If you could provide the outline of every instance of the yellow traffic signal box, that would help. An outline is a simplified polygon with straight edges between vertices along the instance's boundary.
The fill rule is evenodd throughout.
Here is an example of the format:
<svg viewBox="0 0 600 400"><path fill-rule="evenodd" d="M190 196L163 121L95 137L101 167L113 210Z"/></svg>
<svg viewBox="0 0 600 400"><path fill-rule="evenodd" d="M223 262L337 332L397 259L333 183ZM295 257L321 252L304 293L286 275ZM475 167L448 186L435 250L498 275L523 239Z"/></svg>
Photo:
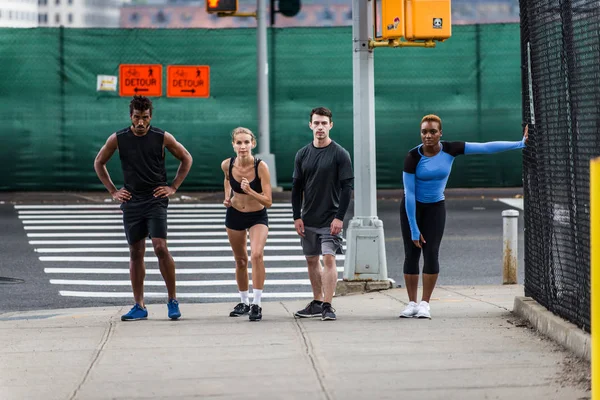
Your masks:
<svg viewBox="0 0 600 400"><path fill-rule="evenodd" d="M406 40L425 40L429 39L438 40L443 40L448 39L451 35L451 0L405 0L405 6L406 17L405 28L405 34L404 36Z"/></svg>
<svg viewBox="0 0 600 400"><path fill-rule="evenodd" d="M209 13L236 13L238 6L238 0L206 0L206 11Z"/></svg>
<svg viewBox="0 0 600 400"><path fill-rule="evenodd" d="M404 36L405 26L405 15L404 11L405 7L404 0L376 0L374 3L375 8L374 13L376 28L376 32L375 37L379 40L399 39Z"/></svg>

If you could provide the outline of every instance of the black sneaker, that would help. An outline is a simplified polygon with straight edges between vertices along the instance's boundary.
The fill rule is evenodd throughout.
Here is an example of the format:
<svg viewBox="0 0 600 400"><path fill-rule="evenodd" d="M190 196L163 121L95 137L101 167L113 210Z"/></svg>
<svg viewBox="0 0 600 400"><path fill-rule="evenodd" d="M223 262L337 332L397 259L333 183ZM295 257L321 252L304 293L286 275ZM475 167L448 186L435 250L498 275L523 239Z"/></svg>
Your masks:
<svg viewBox="0 0 600 400"><path fill-rule="evenodd" d="M249 313L250 309L250 306L243 303L239 303L234 307L233 311L230 312L229 316L232 317L236 317L244 315Z"/></svg>
<svg viewBox="0 0 600 400"><path fill-rule="evenodd" d="M298 311L295 313L295 317L306 318L318 317L322 315L322 304L324 303L318 303L314 300L313 300L303 309Z"/></svg>
<svg viewBox="0 0 600 400"><path fill-rule="evenodd" d="M331 305L330 303L323 303L321 319L323 320L321 321L332 320L336 320L336 317L335 310Z"/></svg>
<svg viewBox="0 0 600 400"><path fill-rule="evenodd" d="M252 304L250 307L249 318L250 321L260 321L262 318L262 308L256 304Z"/></svg>

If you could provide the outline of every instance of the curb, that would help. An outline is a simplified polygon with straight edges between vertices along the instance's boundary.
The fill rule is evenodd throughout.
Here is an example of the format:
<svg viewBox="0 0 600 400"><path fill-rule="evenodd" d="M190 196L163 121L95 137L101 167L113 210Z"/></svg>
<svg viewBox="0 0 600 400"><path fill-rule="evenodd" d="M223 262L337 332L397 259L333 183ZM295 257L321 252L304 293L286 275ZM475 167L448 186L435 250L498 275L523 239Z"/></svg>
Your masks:
<svg viewBox="0 0 600 400"><path fill-rule="evenodd" d="M377 281L373 280L338 280L337 283L335 293L335 297L377 291L385 290L393 288L394 281L390 279L386 280Z"/></svg>
<svg viewBox="0 0 600 400"><path fill-rule="evenodd" d="M579 328L575 325L557 316L531 298L519 296L515 297L513 313L529 321L538 332L552 339L559 344L571 351L576 355L589 361L591 360L591 335Z"/></svg>

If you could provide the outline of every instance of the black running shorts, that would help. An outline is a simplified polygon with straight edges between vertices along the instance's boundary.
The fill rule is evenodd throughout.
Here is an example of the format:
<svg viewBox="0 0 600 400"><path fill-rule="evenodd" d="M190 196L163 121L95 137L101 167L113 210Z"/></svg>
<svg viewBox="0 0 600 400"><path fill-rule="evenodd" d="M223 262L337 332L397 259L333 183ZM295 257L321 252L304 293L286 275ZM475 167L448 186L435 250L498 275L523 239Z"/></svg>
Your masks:
<svg viewBox="0 0 600 400"><path fill-rule="evenodd" d="M125 232L128 244L131 245L148 237L153 238L167 238L167 211L169 200L168 198L157 198L152 197L141 199L133 199L121 204L121 209L123 212L123 220Z"/></svg>
<svg viewBox="0 0 600 400"><path fill-rule="evenodd" d="M268 226L268 217L266 207L261 210L252 212L241 212L233 207L228 207L226 213L225 224L227 228L234 230L244 230L248 229L253 226L258 224L262 224Z"/></svg>

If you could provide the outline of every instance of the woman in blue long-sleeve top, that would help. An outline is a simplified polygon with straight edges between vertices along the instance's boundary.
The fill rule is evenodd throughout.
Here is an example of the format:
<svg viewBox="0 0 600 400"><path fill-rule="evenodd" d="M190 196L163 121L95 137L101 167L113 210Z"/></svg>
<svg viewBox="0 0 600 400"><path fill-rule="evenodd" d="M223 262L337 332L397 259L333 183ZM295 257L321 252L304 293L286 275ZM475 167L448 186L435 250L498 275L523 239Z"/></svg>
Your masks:
<svg viewBox="0 0 600 400"><path fill-rule="evenodd" d="M404 318L431 318L429 302L436 283L439 272L438 253L444 230L446 216L444 192L454 159L457 155L482 154L489 154L524 148L528 137L528 126L524 130L524 135L522 141L499 141L483 143L441 141L442 133L442 122L438 116L432 114L422 117L420 131L422 144L410 150L405 159L403 172L404 198L401 207L401 226L405 252L404 269L404 277L409 299L409 303L400 316ZM422 301L417 304L417 293L419 274L419 260L422 251L424 260Z"/></svg>

